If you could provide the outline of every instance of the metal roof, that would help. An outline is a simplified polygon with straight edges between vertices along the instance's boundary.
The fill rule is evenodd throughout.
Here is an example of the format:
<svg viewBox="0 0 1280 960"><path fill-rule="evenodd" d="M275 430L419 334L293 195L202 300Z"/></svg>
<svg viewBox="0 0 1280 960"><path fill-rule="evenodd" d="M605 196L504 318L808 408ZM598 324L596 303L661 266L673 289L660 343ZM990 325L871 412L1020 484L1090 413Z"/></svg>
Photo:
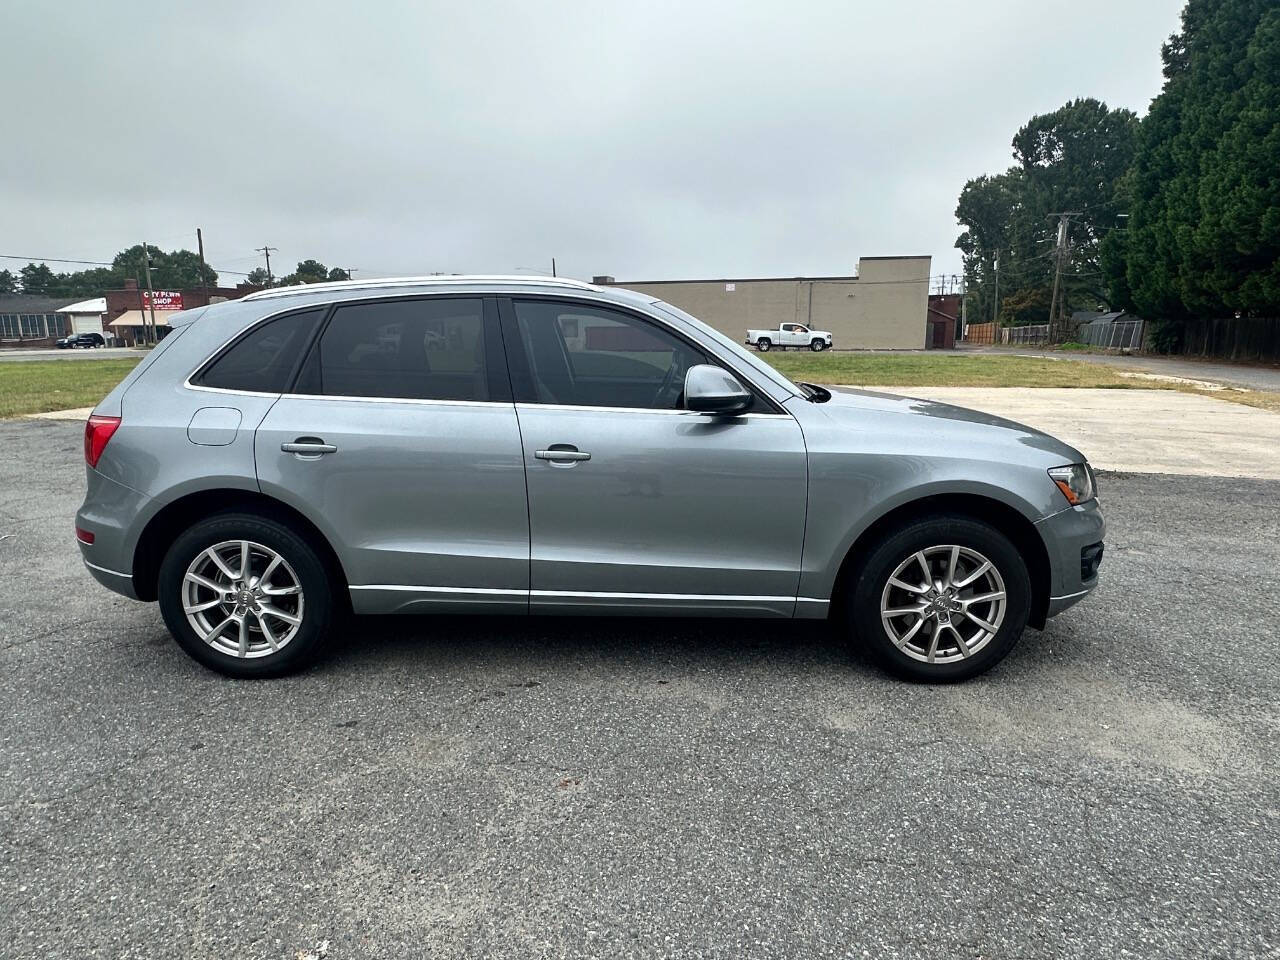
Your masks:
<svg viewBox="0 0 1280 960"><path fill-rule="evenodd" d="M368 289L373 290L397 287L422 287L481 284L521 285L528 286L558 286L576 289L597 290L593 285L582 281L565 278L522 275L438 275L428 276L339 281L300 285L259 291L245 296L241 301L251 301L280 298L318 292L344 292Z"/></svg>
<svg viewBox="0 0 1280 960"><path fill-rule="evenodd" d="M59 308L58 312L86 314L100 314L106 312L106 301L105 297L98 297L74 303L64 307Z"/></svg>
<svg viewBox="0 0 1280 960"><path fill-rule="evenodd" d="M59 297L29 294L6 294L0 296L0 313L7 314L41 314L54 312L68 304L74 302L74 297Z"/></svg>

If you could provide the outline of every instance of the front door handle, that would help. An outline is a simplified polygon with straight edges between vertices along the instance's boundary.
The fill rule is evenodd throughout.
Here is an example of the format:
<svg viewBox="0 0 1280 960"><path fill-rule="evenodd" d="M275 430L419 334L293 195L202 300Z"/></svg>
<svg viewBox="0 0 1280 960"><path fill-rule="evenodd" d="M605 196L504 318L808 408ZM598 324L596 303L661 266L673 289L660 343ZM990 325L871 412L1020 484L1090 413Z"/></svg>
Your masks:
<svg viewBox="0 0 1280 960"><path fill-rule="evenodd" d="M319 455L336 452L338 447L325 443L317 438L308 438L304 437L292 442L283 442L280 448L282 452L296 454L302 456L318 457Z"/></svg>
<svg viewBox="0 0 1280 960"><path fill-rule="evenodd" d="M535 451L535 458L556 463L571 463L591 460L591 454L577 450L577 448L567 444L555 444L548 449Z"/></svg>

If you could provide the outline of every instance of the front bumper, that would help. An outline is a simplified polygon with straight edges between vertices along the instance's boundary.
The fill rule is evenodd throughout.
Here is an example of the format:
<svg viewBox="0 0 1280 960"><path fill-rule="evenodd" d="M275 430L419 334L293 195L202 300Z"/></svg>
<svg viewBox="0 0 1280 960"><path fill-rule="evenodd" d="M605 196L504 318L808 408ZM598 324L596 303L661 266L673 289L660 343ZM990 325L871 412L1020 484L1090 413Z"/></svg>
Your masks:
<svg viewBox="0 0 1280 960"><path fill-rule="evenodd" d="M1102 547L1105 535L1105 521L1099 504L1096 498L1084 504L1068 507L1037 522L1036 526L1046 547L1050 568L1050 589L1047 617L1055 616L1086 597L1099 583L1098 567L1103 553Z"/></svg>

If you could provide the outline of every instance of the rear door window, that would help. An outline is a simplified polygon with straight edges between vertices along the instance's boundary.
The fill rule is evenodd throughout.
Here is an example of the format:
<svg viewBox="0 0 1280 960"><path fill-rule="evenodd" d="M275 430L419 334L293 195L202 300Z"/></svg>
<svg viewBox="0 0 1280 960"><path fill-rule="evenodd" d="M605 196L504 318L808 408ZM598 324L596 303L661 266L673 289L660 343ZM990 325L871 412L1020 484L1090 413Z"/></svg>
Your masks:
<svg viewBox="0 0 1280 960"><path fill-rule="evenodd" d="M482 298L426 298L422 299L339 305L317 343L297 391L301 393L366 398L472 401L504 400L497 378L506 376L494 320L487 322Z"/></svg>

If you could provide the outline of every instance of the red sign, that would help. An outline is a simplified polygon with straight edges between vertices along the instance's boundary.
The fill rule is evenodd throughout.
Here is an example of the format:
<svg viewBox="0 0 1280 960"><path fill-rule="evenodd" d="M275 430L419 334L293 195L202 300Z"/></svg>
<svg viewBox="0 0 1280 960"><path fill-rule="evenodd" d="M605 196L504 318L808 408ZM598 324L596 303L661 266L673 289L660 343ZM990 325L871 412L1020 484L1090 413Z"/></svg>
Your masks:
<svg viewBox="0 0 1280 960"><path fill-rule="evenodd" d="M158 290L153 292L142 291L144 309L154 308L159 311L183 311L183 299L181 291L162 291Z"/></svg>

